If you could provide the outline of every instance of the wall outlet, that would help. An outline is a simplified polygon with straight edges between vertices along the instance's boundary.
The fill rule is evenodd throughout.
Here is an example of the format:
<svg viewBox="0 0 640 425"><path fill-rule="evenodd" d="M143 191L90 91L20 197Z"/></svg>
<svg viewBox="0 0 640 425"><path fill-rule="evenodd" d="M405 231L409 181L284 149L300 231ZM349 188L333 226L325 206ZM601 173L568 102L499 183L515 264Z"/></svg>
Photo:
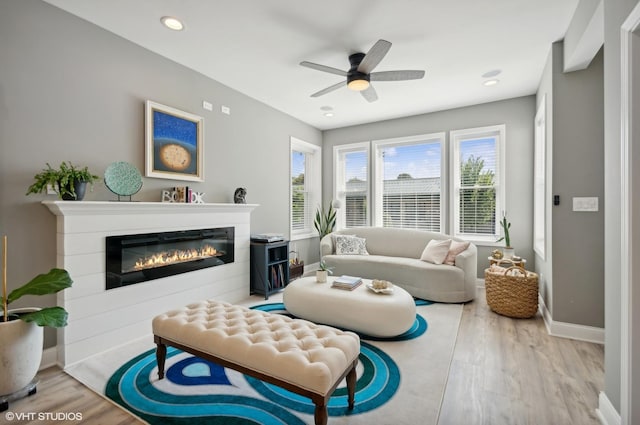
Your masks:
<svg viewBox="0 0 640 425"><path fill-rule="evenodd" d="M203 101L202 107L206 110L211 111L213 110L213 106L212 103L205 101Z"/></svg>
<svg viewBox="0 0 640 425"><path fill-rule="evenodd" d="M230 115L231 113L230 108L226 106L222 105L224 106L221 106L221 112L225 114Z"/></svg>
<svg viewBox="0 0 640 425"><path fill-rule="evenodd" d="M573 197L573 212L598 212L598 197Z"/></svg>
<svg viewBox="0 0 640 425"><path fill-rule="evenodd" d="M46 193L49 195L53 195L57 194L57 193L54 188L53 185L49 184L47 186Z"/></svg>

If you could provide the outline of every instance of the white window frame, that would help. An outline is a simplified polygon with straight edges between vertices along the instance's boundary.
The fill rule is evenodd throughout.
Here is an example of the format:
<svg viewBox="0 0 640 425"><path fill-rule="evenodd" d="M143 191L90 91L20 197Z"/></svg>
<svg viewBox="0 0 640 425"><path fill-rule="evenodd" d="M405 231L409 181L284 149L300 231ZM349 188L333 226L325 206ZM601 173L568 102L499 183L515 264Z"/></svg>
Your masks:
<svg viewBox="0 0 640 425"><path fill-rule="evenodd" d="M290 137L290 143L289 160L290 164L289 173L289 186L290 240L297 240L306 239L319 236L313 225L315 211L321 204L322 177L321 172L321 164L322 158L321 151L321 147L294 137ZM305 203L305 227L302 229L293 230L292 189L291 176L293 165L291 162L292 155L294 151L306 154L305 169L305 188L308 193L308 202Z"/></svg>
<svg viewBox="0 0 640 425"><path fill-rule="evenodd" d="M371 172L371 201L372 219L373 225L379 227L383 226L383 193L382 180L384 172L383 167L383 162L381 158L382 149L395 146L402 146L411 145L419 143L440 143L441 148L440 203L440 233L445 233L446 201L446 195L448 184L446 180L446 159L447 155L446 142L446 133L442 132L425 134L403 137L376 140L372 141L372 152L371 159L372 163Z"/></svg>
<svg viewBox="0 0 640 425"><path fill-rule="evenodd" d="M497 245L496 241L502 234L499 222L505 209L505 195L506 169L505 155L506 125L497 125L465 129L450 131L450 184L451 200L449 205L450 213L450 235L470 241L481 246L493 246ZM495 219L496 227L495 234L491 235L467 234L459 231L460 169L460 142L470 139L478 139L488 137L497 137L496 154L497 178L495 182L496 188L496 200Z"/></svg>
<svg viewBox="0 0 640 425"><path fill-rule="evenodd" d="M333 151L333 177L334 175L333 199L338 201L340 207L336 209L336 229L340 230L346 228L346 201L345 174L344 163L341 159L341 155L365 150L367 158L367 185L366 189L367 205L366 225L371 225L371 165L370 142L360 142L348 144L334 146Z"/></svg>

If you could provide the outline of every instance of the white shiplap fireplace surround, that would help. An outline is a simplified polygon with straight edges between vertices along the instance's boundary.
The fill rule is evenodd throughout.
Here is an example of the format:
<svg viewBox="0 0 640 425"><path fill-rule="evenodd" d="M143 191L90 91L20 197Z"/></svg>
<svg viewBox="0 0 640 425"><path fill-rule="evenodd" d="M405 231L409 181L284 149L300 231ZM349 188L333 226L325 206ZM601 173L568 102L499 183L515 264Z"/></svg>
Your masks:
<svg viewBox="0 0 640 425"><path fill-rule="evenodd" d="M70 313L67 326L57 331L57 362L65 367L91 356L146 336L152 341L151 321L154 316L197 300L215 298L233 303L247 298L249 291L250 214L257 204L190 204L141 202L43 201L57 218L57 267L66 269L74 281L73 286L59 293L56 302ZM235 227L235 258L233 263L194 271L105 291L105 237L109 236L206 228Z"/></svg>

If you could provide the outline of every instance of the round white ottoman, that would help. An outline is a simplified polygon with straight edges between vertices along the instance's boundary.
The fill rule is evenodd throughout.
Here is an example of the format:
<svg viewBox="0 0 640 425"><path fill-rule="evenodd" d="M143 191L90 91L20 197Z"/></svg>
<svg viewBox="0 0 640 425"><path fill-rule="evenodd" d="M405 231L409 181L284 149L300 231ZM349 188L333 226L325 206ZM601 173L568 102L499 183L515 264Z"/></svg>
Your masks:
<svg viewBox="0 0 640 425"><path fill-rule="evenodd" d="M283 293L283 301L287 311L297 317L319 323L338 327L359 332L373 337L390 337L399 335L409 330L415 322L416 314L415 302L412 296L402 288L395 286L392 294L377 294L366 287L372 280L363 279L363 283L352 291L344 290L330 287L334 278L330 277L326 283L317 283L315 277L305 277L296 280L287 285Z"/></svg>

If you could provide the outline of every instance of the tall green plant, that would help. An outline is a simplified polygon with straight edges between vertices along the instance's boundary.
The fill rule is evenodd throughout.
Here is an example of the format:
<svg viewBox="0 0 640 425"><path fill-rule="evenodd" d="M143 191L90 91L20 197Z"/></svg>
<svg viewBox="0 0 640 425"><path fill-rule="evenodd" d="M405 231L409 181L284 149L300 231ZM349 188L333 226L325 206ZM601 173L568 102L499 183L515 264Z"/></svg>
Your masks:
<svg viewBox="0 0 640 425"><path fill-rule="evenodd" d="M314 227L318 232L321 240L325 236L333 231L335 227L336 221L336 212L333 208L332 204L330 202L328 210L325 211L324 207L319 207L316 211L314 222Z"/></svg>
<svg viewBox="0 0 640 425"><path fill-rule="evenodd" d="M507 221L506 217L506 213L500 222L500 224L503 230L504 234L505 235L496 241L499 242L503 240L505 241L505 246L506 248L510 248L512 247L510 243L510 235L509 230L510 232L511 223Z"/></svg>
<svg viewBox="0 0 640 425"><path fill-rule="evenodd" d="M3 317L8 311L8 305L25 295L44 295L56 293L71 286L72 281L67 271L63 269L54 268L45 274L40 274L30 281L22 286L13 290L8 294L6 299L0 296L3 312ZM64 308L58 306L45 308L38 311L19 315L20 319L26 322L34 322L39 326L62 327L66 326L67 322L68 314Z"/></svg>

